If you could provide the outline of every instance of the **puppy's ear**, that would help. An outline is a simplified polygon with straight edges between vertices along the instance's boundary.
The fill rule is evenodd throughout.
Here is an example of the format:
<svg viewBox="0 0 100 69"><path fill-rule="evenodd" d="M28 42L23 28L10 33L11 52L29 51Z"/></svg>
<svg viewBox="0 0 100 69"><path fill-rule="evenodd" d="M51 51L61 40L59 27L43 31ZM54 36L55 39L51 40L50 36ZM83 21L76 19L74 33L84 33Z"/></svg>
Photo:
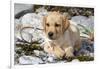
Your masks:
<svg viewBox="0 0 100 69"><path fill-rule="evenodd" d="M63 27L62 26L63 33L67 30L70 25L70 23L66 16L62 16L62 23L63 21L62 25Z"/></svg>
<svg viewBox="0 0 100 69"><path fill-rule="evenodd" d="M46 22L47 16L44 16L43 19L43 28L45 32L46 30Z"/></svg>

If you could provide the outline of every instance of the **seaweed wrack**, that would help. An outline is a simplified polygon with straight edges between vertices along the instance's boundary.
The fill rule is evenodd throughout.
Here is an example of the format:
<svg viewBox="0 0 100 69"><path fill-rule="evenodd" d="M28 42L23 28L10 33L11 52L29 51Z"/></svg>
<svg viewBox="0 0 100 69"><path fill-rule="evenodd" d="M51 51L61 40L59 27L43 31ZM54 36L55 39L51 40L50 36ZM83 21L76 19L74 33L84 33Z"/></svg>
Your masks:
<svg viewBox="0 0 100 69"><path fill-rule="evenodd" d="M93 61L94 60L94 56L91 57L91 56L88 55L85 55L83 53L80 53L80 55L78 55L72 58L70 58L70 57L66 59L66 58L63 58L63 59L55 59L54 62L47 61L48 57L47 53L44 52L43 48L40 45L38 42L34 42L33 44L26 44L24 43L24 44L16 44L16 48L15 49L17 50L15 52L16 52L16 54L20 55L16 59L19 59L20 57L23 56L23 54L27 56L33 56L33 57L37 57L40 58L41 60L43 60L43 63L39 63L39 64L45 64L45 63L56 63L60 61L65 61L65 64L66 62L72 62L73 60L77 59L78 61L82 62L82 61ZM42 55L42 54L38 55L38 56L36 56L37 54L35 53L35 50L39 51L44 52L46 55ZM20 48L20 49L17 49L17 48ZM18 60L18 63L19 63L19 60ZM44 58L46 58L45 60ZM87 42L86 45L87 45ZM42 56L41 56L42 55Z"/></svg>

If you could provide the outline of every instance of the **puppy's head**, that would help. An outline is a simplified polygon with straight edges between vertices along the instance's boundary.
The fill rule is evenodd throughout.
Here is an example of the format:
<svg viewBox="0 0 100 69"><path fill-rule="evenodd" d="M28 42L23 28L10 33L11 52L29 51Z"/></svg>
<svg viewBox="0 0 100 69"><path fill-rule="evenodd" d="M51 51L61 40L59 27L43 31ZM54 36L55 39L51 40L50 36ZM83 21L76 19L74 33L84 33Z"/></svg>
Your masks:
<svg viewBox="0 0 100 69"><path fill-rule="evenodd" d="M43 19L43 22L44 30L48 38L52 40L56 40L57 39L64 34L64 33L69 26L70 23L69 22L67 18L59 13L60 12L51 12L50 15L49 13L47 17L46 15Z"/></svg>

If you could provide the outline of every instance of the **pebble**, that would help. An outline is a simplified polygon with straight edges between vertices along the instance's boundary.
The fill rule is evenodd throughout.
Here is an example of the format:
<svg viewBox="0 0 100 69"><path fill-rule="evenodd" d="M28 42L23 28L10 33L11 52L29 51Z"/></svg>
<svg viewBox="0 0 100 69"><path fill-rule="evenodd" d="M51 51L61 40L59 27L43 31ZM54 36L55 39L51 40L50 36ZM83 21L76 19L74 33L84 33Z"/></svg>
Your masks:
<svg viewBox="0 0 100 69"><path fill-rule="evenodd" d="M42 52L44 51L34 50L34 54L37 56L42 57L46 56L46 53Z"/></svg>
<svg viewBox="0 0 100 69"><path fill-rule="evenodd" d="M55 62L54 57L50 57L52 56L48 57L47 61L52 63Z"/></svg>

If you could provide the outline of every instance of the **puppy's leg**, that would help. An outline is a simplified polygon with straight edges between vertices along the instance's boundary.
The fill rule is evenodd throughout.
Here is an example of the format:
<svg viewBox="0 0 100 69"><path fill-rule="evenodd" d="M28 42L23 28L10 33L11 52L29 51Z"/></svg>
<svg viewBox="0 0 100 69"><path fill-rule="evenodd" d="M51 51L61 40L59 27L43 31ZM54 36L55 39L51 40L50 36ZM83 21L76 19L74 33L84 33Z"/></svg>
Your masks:
<svg viewBox="0 0 100 69"><path fill-rule="evenodd" d="M44 51L48 53L48 54L52 54L53 52L53 47L49 46L47 45L49 44L45 44L44 47Z"/></svg>
<svg viewBox="0 0 100 69"><path fill-rule="evenodd" d="M70 58L68 57L73 57L74 56L73 51L74 53L74 50L72 46L68 46L70 47L65 48L65 57Z"/></svg>
<svg viewBox="0 0 100 69"><path fill-rule="evenodd" d="M63 50L58 46L54 46L53 50L54 48L54 54L57 58L62 59L65 53L64 50Z"/></svg>
<svg viewBox="0 0 100 69"><path fill-rule="evenodd" d="M78 40L75 45L74 48L74 55L77 56L79 55L79 52L81 48L81 42L82 41Z"/></svg>
<svg viewBox="0 0 100 69"><path fill-rule="evenodd" d="M76 51L80 50L81 46L81 40L78 40L75 45L74 48L75 52Z"/></svg>
<svg viewBox="0 0 100 69"><path fill-rule="evenodd" d="M44 50L44 51L51 55L53 55L57 58L62 59L65 53L64 50L62 50L59 46L53 45L55 46L51 46L51 47L46 44L45 43Z"/></svg>

